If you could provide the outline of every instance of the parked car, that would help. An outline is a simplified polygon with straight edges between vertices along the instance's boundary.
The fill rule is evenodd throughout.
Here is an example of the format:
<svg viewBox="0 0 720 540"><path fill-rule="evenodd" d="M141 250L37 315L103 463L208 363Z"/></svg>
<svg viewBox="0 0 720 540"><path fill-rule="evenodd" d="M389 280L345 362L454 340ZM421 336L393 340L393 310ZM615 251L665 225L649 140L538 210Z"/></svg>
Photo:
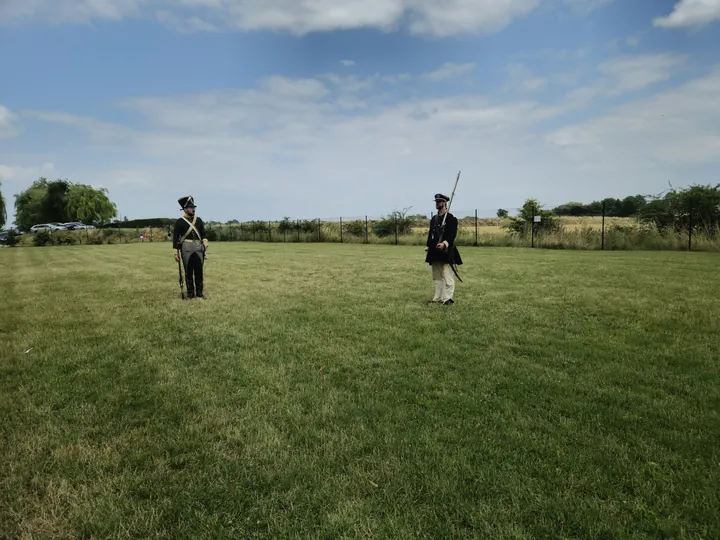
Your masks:
<svg viewBox="0 0 720 540"><path fill-rule="evenodd" d="M31 227L30 230L33 233L39 232L41 230L48 230L53 231L68 230L63 224L57 223L46 223L44 224L38 224Z"/></svg>
<svg viewBox="0 0 720 540"><path fill-rule="evenodd" d="M1 231L0 232L0 244L4 244L3 245L7 244L9 234L12 230L14 232L16 236L20 236L24 234L25 233L18 228L14 228L16 229L9 229Z"/></svg>
<svg viewBox="0 0 720 540"><path fill-rule="evenodd" d="M82 230L87 229L90 227L80 222L68 222L63 224L68 230Z"/></svg>

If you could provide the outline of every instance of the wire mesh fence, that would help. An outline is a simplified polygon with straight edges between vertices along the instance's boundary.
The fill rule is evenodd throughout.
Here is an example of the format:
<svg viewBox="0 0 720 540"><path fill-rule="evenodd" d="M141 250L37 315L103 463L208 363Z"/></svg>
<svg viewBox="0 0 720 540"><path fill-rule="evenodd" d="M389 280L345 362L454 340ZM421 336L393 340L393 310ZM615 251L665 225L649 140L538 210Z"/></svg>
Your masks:
<svg viewBox="0 0 720 540"><path fill-rule="evenodd" d="M562 249L612 250L657 249L720 251L720 231L715 227L707 227L692 208L669 227L661 228L633 217L615 215L602 204L597 213L587 211L582 215L560 215L547 209L530 207L499 209L452 209L452 214L458 218L457 246L498 246ZM253 242L298 243L320 242L366 244L426 245L432 213L408 215L398 212L387 215L340 216L327 218L240 221L236 220L226 223L206 222L206 233L210 242ZM72 231L42 232L19 240L16 245L101 244L172 241L172 226L123 228L121 223L119 228Z"/></svg>

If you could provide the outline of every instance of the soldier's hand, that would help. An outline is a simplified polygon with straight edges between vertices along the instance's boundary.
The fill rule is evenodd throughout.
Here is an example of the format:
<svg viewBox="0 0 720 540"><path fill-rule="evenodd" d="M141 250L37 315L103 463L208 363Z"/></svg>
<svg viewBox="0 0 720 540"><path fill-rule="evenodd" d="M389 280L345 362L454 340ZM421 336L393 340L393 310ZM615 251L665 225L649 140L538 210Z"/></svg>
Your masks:
<svg viewBox="0 0 720 540"><path fill-rule="evenodd" d="M180 257L178 253L176 252L174 255L175 261L178 262L180 261Z"/></svg>
<svg viewBox="0 0 720 540"><path fill-rule="evenodd" d="M445 244L443 243L438 243L436 246L437 249L442 251L443 250L445 249Z"/></svg>

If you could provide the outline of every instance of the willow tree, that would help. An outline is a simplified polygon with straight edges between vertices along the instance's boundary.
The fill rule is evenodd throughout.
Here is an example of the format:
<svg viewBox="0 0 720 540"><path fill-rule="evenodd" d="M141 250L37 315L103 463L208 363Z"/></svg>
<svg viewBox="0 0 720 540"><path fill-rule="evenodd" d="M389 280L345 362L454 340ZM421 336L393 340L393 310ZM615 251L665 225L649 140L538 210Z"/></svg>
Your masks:
<svg viewBox="0 0 720 540"><path fill-rule="evenodd" d="M85 223L93 222L104 223L117 215L117 209L115 204L108 198L108 190L105 188L96 189L88 185L82 184L72 184L69 189L65 199L66 207L66 211L71 220L76 220Z"/></svg>

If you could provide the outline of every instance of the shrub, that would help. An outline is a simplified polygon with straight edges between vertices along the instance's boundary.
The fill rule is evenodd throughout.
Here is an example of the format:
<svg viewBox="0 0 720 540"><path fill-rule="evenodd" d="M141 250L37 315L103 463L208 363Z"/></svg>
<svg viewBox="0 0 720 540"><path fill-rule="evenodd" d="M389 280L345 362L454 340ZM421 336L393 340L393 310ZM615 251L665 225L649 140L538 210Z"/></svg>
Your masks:
<svg viewBox="0 0 720 540"><path fill-rule="evenodd" d="M77 235L70 232L57 232L54 236L54 245L74 245L79 243L79 238Z"/></svg>
<svg viewBox="0 0 720 540"><path fill-rule="evenodd" d="M9 230L7 238L6 243L9 247L15 247L18 243L16 231L12 229L10 230Z"/></svg>
<svg viewBox="0 0 720 540"><path fill-rule="evenodd" d="M372 222L372 230L375 235L380 238L391 236L395 231L395 222L388 219L383 219L383 220Z"/></svg>
<svg viewBox="0 0 720 540"><path fill-rule="evenodd" d="M52 237L50 232L46 230L41 230L34 234L34 245L40 247L44 246L52 242Z"/></svg>
<svg viewBox="0 0 720 540"><path fill-rule="evenodd" d="M365 223L360 220L355 220L344 224L344 231L348 234L352 236L359 237L364 236L366 231L366 227Z"/></svg>
<svg viewBox="0 0 720 540"><path fill-rule="evenodd" d="M278 231L282 234L289 232L296 229L297 227L296 223L290 221L290 217L285 217L278 225Z"/></svg>
<svg viewBox="0 0 720 540"><path fill-rule="evenodd" d="M300 228L303 233L312 233L317 232L318 228L318 220L304 220L300 222Z"/></svg>
<svg viewBox="0 0 720 540"><path fill-rule="evenodd" d="M373 232L377 237L382 238L390 236L395 234L397 228L398 235L406 235L412 233L413 218L406 216L407 209L401 212L396 210L385 218L375 222L372 225Z"/></svg>
<svg viewBox="0 0 720 540"><path fill-rule="evenodd" d="M208 241L217 241L218 237L218 233L215 227L213 226L208 226L205 231Z"/></svg>

